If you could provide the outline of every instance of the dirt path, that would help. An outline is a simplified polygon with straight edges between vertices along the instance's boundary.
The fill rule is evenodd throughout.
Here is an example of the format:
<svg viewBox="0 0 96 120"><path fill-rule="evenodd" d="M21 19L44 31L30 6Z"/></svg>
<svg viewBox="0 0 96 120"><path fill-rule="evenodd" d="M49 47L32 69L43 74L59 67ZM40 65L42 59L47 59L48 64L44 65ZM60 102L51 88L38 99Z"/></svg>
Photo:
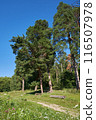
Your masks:
<svg viewBox="0 0 96 120"><path fill-rule="evenodd" d="M80 114L73 111L70 111L68 108L60 106L55 104L45 103L33 101L31 102L36 102L38 104L42 104L40 105L56 110L54 111L64 112L64 113L72 115L74 117L78 117L79 115Z"/></svg>
<svg viewBox="0 0 96 120"><path fill-rule="evenodd" d="M74 117L80 116L79 115L79 113L76 113L72 111L69 111L69 109L64 107L58 106L60 105L52 104L47 103L49 104L47 104L39 102L37 102L37 103L47 107L53 109L57 111L64 112L64 113L72 115Z"/></svg>

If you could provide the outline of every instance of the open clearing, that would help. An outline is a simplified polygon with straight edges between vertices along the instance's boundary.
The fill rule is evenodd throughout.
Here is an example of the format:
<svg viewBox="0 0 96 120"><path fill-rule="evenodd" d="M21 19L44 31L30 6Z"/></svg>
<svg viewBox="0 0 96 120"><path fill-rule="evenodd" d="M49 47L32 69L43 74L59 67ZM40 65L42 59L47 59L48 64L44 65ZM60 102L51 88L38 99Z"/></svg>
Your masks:
<svg viewBox="0 0 96 120"><path fill-rule="evenodd" d="M41 120L45 119L54 120L66 120L68 117L68 120L77 120L81 118L79 118L80 112L80 93L75 90L70 90L64 89L66 90L55 90L51 93L49 93L45 92L44 94L40 95L35 95L35 92L33 91L23 91L25 92L20 91L6 92L1 92L0 95L0 99L4 101L1 103L5 104L5 109L3 104L0 109L4 109L2 113L2 111L0 111L2 119L0 119L1 120L3 120L3 118L2 114L5 114L5 117L8 117L7 115L9 114L10 113L9 117L11 114L11 112L8 112L8 113L6 116L5 112L3 112L9 109L9 108L11 109L15 108L16 110L14 114L15 114L15 118L13 118L13 112L11 117L12 119L7 119L10 120L14 120L18 118L19 119L18 115L21 114L21 111L23 111L21 120L25 119L24 120L28 119L29 120L34 119L32 120L37 120L41 119ZM59 95L66 96L66 98L65 99L55 98L50 98L50 95ZM29 111L30 111L30 113L29 118L26 112ZM23 116L26 115L27 115L27 118ZM47 118L45 114L45 112L47 114ZM19 111L17 115L17 113L16 111ZM33 117L35 116L36 118ZM39 92L38 90L37 92ZM31 115L31 119L30 117ZM24 111L25 110L27 111ZM59 114L61 115L58 115Z"/></svg>

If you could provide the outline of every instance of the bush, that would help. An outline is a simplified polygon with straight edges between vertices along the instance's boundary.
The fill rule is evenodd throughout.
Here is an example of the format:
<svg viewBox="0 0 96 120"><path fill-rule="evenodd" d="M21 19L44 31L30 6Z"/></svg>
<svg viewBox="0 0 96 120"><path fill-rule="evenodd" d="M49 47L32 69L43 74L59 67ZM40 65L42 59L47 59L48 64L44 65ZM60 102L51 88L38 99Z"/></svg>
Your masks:
<svg viewBox="0 0 96 120"><path fill-rule="evenodd" d="M76 87L75 77L75 73L73 72L71 72L67 70L63 72L60 74L61 87L64 88L72 88Z"/></svg>
<svg viewBox="0 0 96 120"><path fill-rule="evenodd" d="M15 76L12 76L12 79L10 83L10 89L11 91L16 90L21 90L21 79L17 76L13 75Z"/></svg>
<svg viewBox="0 0 96 120"><path fill-rule="evenodd" d="M11 78L9 77L0 77L0 92L10 91L10 86Z"/></svg>

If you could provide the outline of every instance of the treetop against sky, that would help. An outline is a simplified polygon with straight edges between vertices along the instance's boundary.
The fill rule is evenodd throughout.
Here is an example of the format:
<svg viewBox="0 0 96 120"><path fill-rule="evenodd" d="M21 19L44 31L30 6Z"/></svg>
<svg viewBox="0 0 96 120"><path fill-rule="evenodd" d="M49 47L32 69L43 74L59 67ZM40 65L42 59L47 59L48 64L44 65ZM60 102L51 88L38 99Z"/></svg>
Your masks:
<svg viewBox="0 0 96 120"><path fill-rule="evenodd" d="M57 11L57 7L61 1L61 0L35 0L37 1L31 0L2 0L4 1L0 1L0 36L0 57L0 76L4 77L5 76L10 76L10 77L14 74L15 64L15 56L12 51L9 40L12 39L12 36L18 36L16 35L22 36L22 34L26 35L26 30L29 26L33 26L34 25L36 20L43 19L47 20L49 24L49 27L52 27L53 21L53 17ZM62 2L65 3L72 5L75 1L76 0L62 0Z"/></svg>

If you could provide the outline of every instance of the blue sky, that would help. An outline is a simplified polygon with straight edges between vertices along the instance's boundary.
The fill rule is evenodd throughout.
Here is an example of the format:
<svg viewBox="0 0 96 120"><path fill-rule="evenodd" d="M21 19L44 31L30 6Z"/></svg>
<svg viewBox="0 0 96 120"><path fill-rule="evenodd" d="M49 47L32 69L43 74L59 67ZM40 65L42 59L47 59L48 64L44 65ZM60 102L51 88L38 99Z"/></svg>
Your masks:
<svg viewBox="0 0 96 120"><path fill-rule="evenodd" d="M6 76L11 77L14 73L15 65L14 60L15 62L15 55L13 53L12 49L11 49L9 40L12 39L12 36L16 36L18 35L22 36L22 34L26 34L26 30L29 26L33 26L36 20L42 19L46 19L48 21L49 25L49 27L52 27L53 19L53 17L57 11L57 9L56 9L59 4L59 2L63 1L65 3L70 4L74 3L75 0L0 0L0 77L2 77Z"/></svg>

